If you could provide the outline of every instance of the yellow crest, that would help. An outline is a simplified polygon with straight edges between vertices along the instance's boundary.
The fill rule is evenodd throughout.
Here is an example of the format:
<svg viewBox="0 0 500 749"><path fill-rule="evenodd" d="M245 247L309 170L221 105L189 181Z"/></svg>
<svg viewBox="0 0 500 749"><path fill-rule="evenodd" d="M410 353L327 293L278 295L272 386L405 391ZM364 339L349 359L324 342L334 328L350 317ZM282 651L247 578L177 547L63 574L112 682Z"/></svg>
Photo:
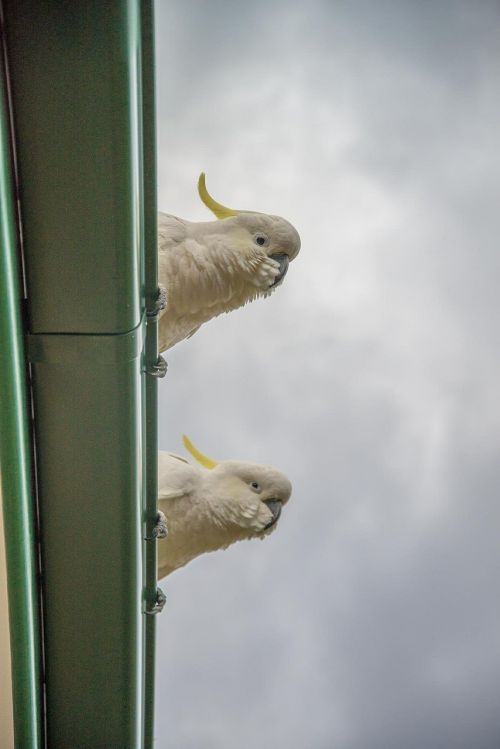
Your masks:
<svg viewBox="0 0 500 749"><path fill-rule="evenodd" d="M223 219L236 216L240 212L226 207L214 200L210 195L207 190L205 182L205 174L201 172L198 182L198 190L200 197L203 202L214 214L219 219Z"/></svg>
<svg viewBox="0 0 500 749"><path fill-rule="evenodd" d="M200 452L191 442L186 435L183 435L183 442L185 447L190 454L202 465L206 468L211 470L217 466L218 462L209 458Z"/></svg>

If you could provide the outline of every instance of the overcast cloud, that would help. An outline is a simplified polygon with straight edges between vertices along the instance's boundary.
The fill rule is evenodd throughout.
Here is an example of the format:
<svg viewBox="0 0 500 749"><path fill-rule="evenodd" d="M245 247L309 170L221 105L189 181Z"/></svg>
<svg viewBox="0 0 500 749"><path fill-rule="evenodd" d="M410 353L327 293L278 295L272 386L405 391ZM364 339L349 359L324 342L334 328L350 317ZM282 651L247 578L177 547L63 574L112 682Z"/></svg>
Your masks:
<svg viewBox="0 0 500 749"><path fill-rule="evenodd" d="M289 475L295 489L273 536L200 558L162 582L169 601L159 621L157 748L165 749L496 749L500 746L499 449L500 436L499 271L500 6L495 2L246 2L158 1L157 6L159 169L159 209L193 220L209 218L195 191L198 173L205 170L209 190L224 204L286 216L302 234L302 250L281 288L270 298L208 323L192 338L168 352L169 371L160 388L160 447L180 454L184 431L209 456L271 462Z"/></svg>

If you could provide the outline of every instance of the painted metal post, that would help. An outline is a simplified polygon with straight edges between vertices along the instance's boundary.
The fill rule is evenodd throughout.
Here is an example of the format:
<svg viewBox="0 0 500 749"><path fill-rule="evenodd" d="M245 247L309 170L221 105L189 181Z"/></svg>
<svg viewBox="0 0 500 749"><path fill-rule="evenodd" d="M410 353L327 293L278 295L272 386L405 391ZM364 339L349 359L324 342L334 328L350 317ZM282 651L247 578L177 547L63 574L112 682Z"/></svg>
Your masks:
<svg viewBox="0 0 500 749"><path fill-rule="evenodd" d="M22 303L20 261L15 205L13 197L13 167L4 57L2 53L0 80L0 464L8 589L11 654L13 718L16 749L40 749L42 733L40 657L40 636L37 581L36 549L34 528L35 506L31 475L31 449L26 376L26 365L21 314ZM3 673L1 678L8 682L8 675Z"/></svg>
<svg viewBox="0 0 500 749"><path fill-rule="evenodd" d="M147 317L145 355L146 369L154 365L158 358L158 322L156 303L158 286L157 235L157 196L156 139L154 5L152 0L142 3L142 95L144 230L145 264L145 290ZM149 539L144 542L144 599L145 611L150 611L154 608L157 592L157 541L152 537L157 515L158 475L157 413L158 409L157 382L155 377L147 376L145 386L145 473L146 477L145 494L145 538ZM156 616L145 613L144 632L144 749L152 749L154 741L156 643Z"/></svg>
<svg viewBox="0 0 500 749"><path fill-rule="evenodd" d="M156 383L144 370L157 360L156 319L152 313L156 296L156 215L154 177L154 93L151 70L144 70L152 61L152 9L149 1L123 0L79 2L4 0L16 135L28 298L28 353L32 366L40 515L47 736L50 749L134 749L151 746L154 693L154 618L144 613L156 597L156 543L143 540L154 524L156 516Z"/></svg>

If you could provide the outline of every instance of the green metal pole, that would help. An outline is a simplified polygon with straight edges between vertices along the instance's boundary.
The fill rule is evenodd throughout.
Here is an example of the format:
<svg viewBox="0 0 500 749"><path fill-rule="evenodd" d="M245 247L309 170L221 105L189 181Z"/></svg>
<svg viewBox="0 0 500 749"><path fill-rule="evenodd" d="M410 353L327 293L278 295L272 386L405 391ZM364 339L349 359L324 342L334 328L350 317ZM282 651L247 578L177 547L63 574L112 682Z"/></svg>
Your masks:
<svg viewBox="0 0 500 749"><path fill-rule="evenodd" d="M34 523L34 501L31 480L31 454L24 345L21 318L20 268L16 219L13 197L13 173L9 118L6 93L7 78L2 54L0 105L0 456L9 605L15 745L17 749L40 749L42 733L40 661L40 639Z"/></svg>
<svg viewBox="0 0 500 749"><path fill-rule="evenodd" d="M156 312L156 300L158 291L157 232L157 195L155 76L154 3L150 0L142 2L142 90L143 188L144 208L145 288L147 318L145 356L146 368L151 368L158 360L158 318ZM157 513L158 484L157 475L157 421L158 403L156 378L146 375L145 392L145 474L146 478L144 515L145 519L145 538L149 539L144 542L144 599L145 611L150 611L154 608L157 592L157 543L153 536ZM144 680L144 749L152 749L154 740L154 728L156 648L156 616L145 613Z"/></svg>
<svg viewBox="0 0 500 749"><path fill-rule="evenodd" d="M50 749L135 749L151 743L154 687L154 617L143 613L156 601L156 543L142 540L153 528L156 516L156 380L143 371L156 362L156 315L147 316L156 297L156 214L154 184L154 103L151 72L144 69L151 59L152 15L143 36L142 25L152 8L135 0L114 0L110 3L49 0L5 0L19 171L30 332L28 351L33 371L43 584L47 735Z"/></svg>

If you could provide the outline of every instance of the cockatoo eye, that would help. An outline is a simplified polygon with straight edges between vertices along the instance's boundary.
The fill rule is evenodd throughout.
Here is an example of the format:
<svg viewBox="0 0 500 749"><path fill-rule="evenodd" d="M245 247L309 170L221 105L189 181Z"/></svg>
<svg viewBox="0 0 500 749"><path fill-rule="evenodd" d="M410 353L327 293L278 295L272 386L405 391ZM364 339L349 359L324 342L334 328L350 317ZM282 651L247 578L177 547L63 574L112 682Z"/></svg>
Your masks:
<svg viewBox="0 0 500 749"><path fill-rule="evenodd" d="M261 491L261 487L259 483L255 481L250 482L250 486L254 492L258 493Z"/></svg>
<svg viewBox="0 0 500 749"><path fill-rule="evenodd" d="M257 234L254 239L255 243L260 246L264 246L268 241L268 237L265 235L261 234Z"/></svg>

